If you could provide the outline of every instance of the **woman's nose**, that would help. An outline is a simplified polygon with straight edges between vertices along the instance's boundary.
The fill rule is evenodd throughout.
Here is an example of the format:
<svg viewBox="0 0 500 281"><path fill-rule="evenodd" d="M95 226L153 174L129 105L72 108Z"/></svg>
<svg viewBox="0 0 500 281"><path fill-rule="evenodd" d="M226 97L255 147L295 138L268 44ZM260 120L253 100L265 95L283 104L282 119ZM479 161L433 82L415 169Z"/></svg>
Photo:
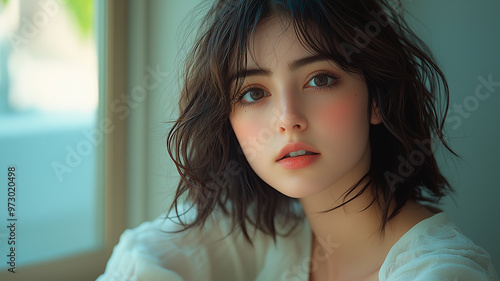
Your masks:
<svg viewBox="0 0 500 281"><path fill-rule="evenodd" d="M307 128L307 120L305 115L303 106L297 98L290 95L284 95L280 100L280 107L278 123L278 131L281 133L286 134L303 131Z"/></svg>

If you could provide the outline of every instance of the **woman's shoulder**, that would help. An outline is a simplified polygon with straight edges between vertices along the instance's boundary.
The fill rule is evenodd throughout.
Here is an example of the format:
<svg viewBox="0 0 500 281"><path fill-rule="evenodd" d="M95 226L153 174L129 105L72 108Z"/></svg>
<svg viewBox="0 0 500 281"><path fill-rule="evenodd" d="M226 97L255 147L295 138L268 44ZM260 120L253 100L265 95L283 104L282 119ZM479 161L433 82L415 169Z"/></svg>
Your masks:
<svg viewBox="0 0 500 281"><path fill-rule="evenodd" d="M120 237L119 242L114 248L111 256L107 264L105 272L96 280L100 281L123 280L136 280L140 277L149 280L185 280L184 271L189 270L188 265L191 263L184 263L188 260L199 265L199 272L203 272L204 264L205 263L203 241L191 231L182 231L183 227L179 218L170 213L169 215L164 215L152 221L145 222L135 228L125 230ZM188 219L192 214L186 213L185 217Z"/></svg>
<svg viewBox="0 0 500 281"><path fill-rule="evenodd" d="M261 232L250 229L249 233L253 233L251 245L239 230L232 231L232 222L231 217L221 212L214 212L201 228L192 228L184 231L180 221L189 222L195 217L195 209L178 213L183 214L179 220L174 212L150 222L146 222L135 228L124 231L109 260L104 274L97 281L126 280L173 280L177 281L200 280L257 280L262 271L269 266L269 256L273 254L276 244L272 237ZM278 238L278 244L287 244L286 239ZM294 238L300 237L304 233L303 229L300 234L296 234Z"/></svg>
<svg viewBox="0 0 500 281"><path fill-rule="evenodd" d="M380 270L380 280L447 280L451 281L458 280L498 280L498 276L495 271L488 253L463 234L455 224L451 222L445 212L440 212L418 223L406 233L401 238L392 248Z"/></svg>

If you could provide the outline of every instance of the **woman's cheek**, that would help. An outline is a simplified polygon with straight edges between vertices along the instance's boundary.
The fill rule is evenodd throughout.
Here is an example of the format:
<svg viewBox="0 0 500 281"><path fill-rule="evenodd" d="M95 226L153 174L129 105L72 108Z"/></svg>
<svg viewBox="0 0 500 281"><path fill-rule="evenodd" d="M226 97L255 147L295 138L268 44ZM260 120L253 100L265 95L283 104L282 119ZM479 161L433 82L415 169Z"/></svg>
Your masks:
<svg viewBox="0 0 500 281"><path fill-rule="evenodd" d="M325 159L329 166L331 173L331 179L336 179L342 175L347 173L361 161L369 146L369 126L367 116L366 107L358 102L343 100L330 105L321 107L317 112L317 118L321 120L321 124L316 125L320 133L318 138L321 142L317 143L324 153Z"/></svg>
<svg viewBox="0 0 500 281"><path fill-rule="evenodd" d="M363 136L368 129L367 104L356 97L351 98L344 98L331 103L326 103L315 111L316 113L316 121L322 130L333 138L338 139L355 139Z"/></svg>
<svg viewBox="0 0 500 281"><path fill-rule="evenodd" d="M259 117L258 116L252 117L252 114L245 113L238 116L234 116L231 120L232 127L243 151L248 161L251 162L266 146L271 140L272 136L272 132L270 127L266 125L265 118Z"/></svg>

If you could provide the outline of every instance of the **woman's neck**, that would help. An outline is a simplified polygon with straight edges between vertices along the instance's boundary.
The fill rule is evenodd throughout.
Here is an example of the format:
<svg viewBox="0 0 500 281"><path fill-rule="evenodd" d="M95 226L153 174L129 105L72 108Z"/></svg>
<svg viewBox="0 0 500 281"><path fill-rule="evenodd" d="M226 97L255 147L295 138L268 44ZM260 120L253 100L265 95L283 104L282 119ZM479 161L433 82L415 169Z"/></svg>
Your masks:
<svg viewBox="0 0 500 281"><path fill-rule="evenodd" d="M378 271L389 251L399 238L418 222L431 216L433 214L415 202L409 202L396 217L389 221L385 228L384 232L380 233L381 213L377 203L373 203L367 208L373 200L372 192L369 188L358 197L344 206L328 212L324 212L344 202L336 199L341 198L342 192L335 192L333 187L319 194L300 200L313 232L313 247L311 251L311 277L317 276L322 278L310 278L317 280L372 280L367 276L378 277Z"/></svg>

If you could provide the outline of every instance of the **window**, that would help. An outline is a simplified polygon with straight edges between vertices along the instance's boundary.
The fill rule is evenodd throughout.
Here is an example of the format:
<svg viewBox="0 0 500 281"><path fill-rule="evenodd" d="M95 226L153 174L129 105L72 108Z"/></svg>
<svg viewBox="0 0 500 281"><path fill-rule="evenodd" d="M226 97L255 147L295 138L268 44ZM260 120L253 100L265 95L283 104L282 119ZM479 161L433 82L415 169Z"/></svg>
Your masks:
<svg viewBox="0 0 500 281"><path fill-rule="evenodd" d="M124 227L122 209L124 182L124 120L120 120L108 109L110 102L125 94L125 65L126 49L114 48L115 44L121 46L125 45L126 1L58 0L1 0L0 8L0 173L3 177L0 195L0 218L2 227L0 231L0 280L14 275L22 280L93 280L102 272L111 251ZM15 191L7 189L9 167L14 173ZM7 205L8 198L14 198L11 205ZM2 254L8 252L10 257Z"/></svg>

